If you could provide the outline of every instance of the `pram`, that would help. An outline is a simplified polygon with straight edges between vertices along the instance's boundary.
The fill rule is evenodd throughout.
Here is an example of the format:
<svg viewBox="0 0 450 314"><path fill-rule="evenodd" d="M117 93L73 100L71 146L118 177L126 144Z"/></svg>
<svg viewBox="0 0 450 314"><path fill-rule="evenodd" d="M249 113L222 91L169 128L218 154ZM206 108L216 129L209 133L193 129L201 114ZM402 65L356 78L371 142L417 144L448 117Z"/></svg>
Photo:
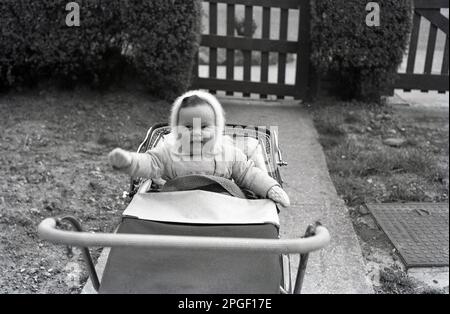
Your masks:
<svg viewBox="0 0 450 314"><path fill-rule="evenodd" d="M269 199L257 199L245 190L246 198L235 197L233 182L212 182L205 176L194 176L183 179L185 187L181 190L166 188L175 186L170 182L138 178L131 178L129 191L123 194L132 200L123 213L122 220L115 233L93 233L83 232L80 223L73 217L48 218L42 221L38 229L40 238L56 243L81 247L93 286L100 293L225 293L232 294L265 293L300 293L308 259L309 252L323 248L329 243L330 237L326 228L317 223L309 225L303 238L295 239L279 239L278 207ZM254 163L282 184L279 168L288 164L283 161L276 132L270 129L232 124L227 124L224 132ZM150 128L137 151L144 152L163 142L170 129L167 124L156 124ZM89 252L89 247L112 247L100 282ZM301 254L295 284L291 284L291 254ZM57 228L64 222L69 222L78 231L66 231ZM195 186L189 186L193 181Z"/></svg>

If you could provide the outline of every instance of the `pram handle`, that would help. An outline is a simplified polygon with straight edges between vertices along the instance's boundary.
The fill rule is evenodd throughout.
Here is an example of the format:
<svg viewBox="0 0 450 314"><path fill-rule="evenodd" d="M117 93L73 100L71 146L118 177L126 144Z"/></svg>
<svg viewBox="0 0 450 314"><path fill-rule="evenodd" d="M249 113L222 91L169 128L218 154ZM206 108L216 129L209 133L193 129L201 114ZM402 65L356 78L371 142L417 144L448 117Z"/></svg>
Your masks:
<svg viewBox="0 0 450 314"><path fill-rule="evenodd" d="M169 248L174 249L190 249L221 251L225 250L236 251L243 251L257 253L275 253L279 254L300 253L300 254L318 250L326 246L330 241L330 236L328 230L322 226L317 226L315 230L315 235L307 238L289 239L268 239L246 238L220 237L188 236L156 235L128 234L102 233L98 233L67 231L57 229L57 221L53 218L46 218L38 225L38 233L40 238L56 244L62 244L83 247L120 247L129 246L146 248L163 249Z"/></svg>

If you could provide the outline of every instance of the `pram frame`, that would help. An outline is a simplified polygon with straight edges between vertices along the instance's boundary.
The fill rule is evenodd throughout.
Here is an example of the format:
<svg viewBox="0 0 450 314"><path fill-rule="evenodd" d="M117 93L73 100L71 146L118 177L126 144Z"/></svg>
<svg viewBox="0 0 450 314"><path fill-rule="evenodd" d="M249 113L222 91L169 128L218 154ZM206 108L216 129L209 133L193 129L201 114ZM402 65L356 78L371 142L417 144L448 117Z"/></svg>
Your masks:
<svg viewBox="0 0 450 314"><path fill-rule="evenodd" d="M100 284L88 247L117 247L130 246L142 248L163 249L177 249L225 251L237 251L284 254L299 254L300 258L295 283L293 289L289 278L283 278L284 283L284 287L280 287L281 293L290 293L297 294L301 292L308 259L310 252L318 250L326 246L330 241L330 236L327 229L317 222L313 225L309 225L304 236L296 239L267 239L212 237L188 236L158 235L122 234L108 233L94 233L84 232L79 221L71 216L55 218L48 218L39 223L38 232L40 238L56 244L62 244L80 247L94 288L97 292ZM268 129L263 128L271 143L271 150L275 178L282 186L282 179L278 167L288 165L282 158L278 142L277 134ZM153 125L148 131L145 138L139 146L137 152L144 152L149 149L150 141L154 131L167 126L166 122ZM123 193L131 199L138 190L142 180L131 178L129 191ZM64 222L69 222L76 231L65 231L56 229ZM253 128L258 133L260 128L236 124L227 124L227 127ZM287 287L285 279L290 281ZM283 270L283 277L286 275Z"/></svg>
<svg viewBox="0 0 450 314"><path fill-rule="evenodd" d="M321 249L329 243L330 237L328 230L319 223L309 226L304 237L297 239L261 239L218 237L184 236L158 235L122 234L108 233L92 233L83 231L79 222L73 217L68 216L60 218L45 218L38 227L39 237L52 243L81 247L83 254L83 258L87 264L89 273L95 290L98 291L100 284L88 247L133 247L159 249L201 250L224 251L237 251L284 254L300 254L299 266L293 291L284 291L288 293L300 294L301 291L309 253ZM70 222L77 231L65 231L56 229L65 220Z"/></svg>

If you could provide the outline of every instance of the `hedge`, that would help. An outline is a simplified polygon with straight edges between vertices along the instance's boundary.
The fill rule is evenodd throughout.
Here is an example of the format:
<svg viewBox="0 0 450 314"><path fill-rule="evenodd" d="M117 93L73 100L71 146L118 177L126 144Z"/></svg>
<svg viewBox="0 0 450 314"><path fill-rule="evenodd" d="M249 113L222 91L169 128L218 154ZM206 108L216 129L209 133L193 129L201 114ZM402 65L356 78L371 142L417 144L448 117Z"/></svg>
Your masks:
<svg viewBox="0 0 450 314"><path fill-rule="evenodd" d="M379 100L381 94L392 84L396 77L397 67L401 64L407 43L411 26L411 17L412 9L410 0L376 0L380 7L380 26L370 27L366 25L366 4L370 1L354 0L342 0L338 1L320 0L313 0L311 10L311 37L312 49L311 60L314 67L321 76L327 76L332 78L335 85L335 93L345 99L355 98L362 100Z"/></svg>
<svg viewBox="0 0 450 314"><path fill-rule="evenodd" d="M109 85L122 79L125 69L133 71L151 93L164 98L172 98L183 91L189 86L194 57L198 49L200 29L200 2L196 0L183 1L151 0L76 0L80 7L80 27L67 27L65 24L67 0L0 0L0 89L23 85L33 86L40 81L50 79L70 86L77 84Z"/></svg>

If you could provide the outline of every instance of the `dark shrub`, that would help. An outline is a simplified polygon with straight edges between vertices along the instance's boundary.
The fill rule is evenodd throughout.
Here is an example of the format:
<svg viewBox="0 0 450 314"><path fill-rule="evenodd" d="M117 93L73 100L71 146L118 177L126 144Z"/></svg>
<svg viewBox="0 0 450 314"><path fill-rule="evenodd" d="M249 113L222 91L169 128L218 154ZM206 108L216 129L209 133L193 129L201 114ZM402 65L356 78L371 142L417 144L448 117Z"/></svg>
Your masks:
<svg viewBox="0 0 450 314"><path fill-rule="evenodd" d="M200 37L200 19L201 9L200 2L196 0L185 1L181 0L172 1L162 0L151 1L141 0L126 1L128 16L127 23L128 27L127 38L132 56L132 63L144 81L149 90L155 94L164 98L172 98L188 88L194 63L194 57L198 49Z"/></svg>
<svg viewBox="0 0 450 314"><path fill-rule="evenodd" d="M95 0L74 1L80 5L80 27L67 27L64 22L68 12L64 9L68 1L64 0L0 0L0 88L25 85L32 86L43 80L51 79L66 86L70 86L76 83L86 83L102 87L124 79L125 68L130 68L139 77L150 92L161 97L170 98L186 89L189 85L194 56L198 48L198 39L200 23L200 4L198 0L180 1L152 0L111 0L107 1Z"/></svg>
<svg viewBox="0 0 450 314"><path fill-rule="evenodd" d="M4 87L22 85L33 85L39 81L51 78L60 83L67 84L74 82L95 82L99 80L99 76L106 74L104 70L106 66L103 60L115 48L107 42L113 42L116 35L112 29L105 25L114 25L117 14L111 14L115 10L100 5L98 1L82 1L81 6L82 27L66 27L65 22L66 14L65 7L68 2L59 0L44 0L38 1L24 0L20 1L10 0L2 0L0 4L0 26L1 30L0 51L0 84Z"/></svg>
<svg viewBox="0 0 450 314"><path fill-rule="evenodd" d="M366 25L366 4L370 1L352 0L341 0L337 1L321 0L312 1L312 31L311 35L312 47L311 61L316 69L321 75L330 77L336 85L335 93L345 99L379 100L380 95L395 79L397 66L401 63L406 46L410 29L411 19L411 0L382 0L376 1L380 6L380 26L370 27Z"/></svg>

